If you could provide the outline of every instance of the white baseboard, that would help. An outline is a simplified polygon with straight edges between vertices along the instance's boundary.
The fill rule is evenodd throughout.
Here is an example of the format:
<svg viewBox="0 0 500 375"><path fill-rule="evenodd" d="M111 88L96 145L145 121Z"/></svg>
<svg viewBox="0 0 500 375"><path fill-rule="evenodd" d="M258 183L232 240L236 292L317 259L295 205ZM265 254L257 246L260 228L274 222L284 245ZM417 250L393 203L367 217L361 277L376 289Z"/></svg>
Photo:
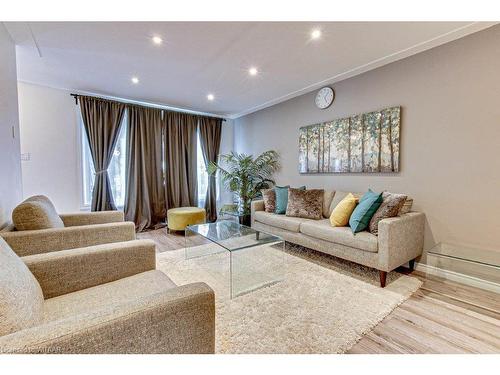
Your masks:
<svg viewBox="0 0 500 375"><path fill-rule="evenodd" d="M436 267L421 263L416 263L414 268L418 271L422 272L467 285L498 293L500 293L500 285L496 283L464 274Z"/></svg>

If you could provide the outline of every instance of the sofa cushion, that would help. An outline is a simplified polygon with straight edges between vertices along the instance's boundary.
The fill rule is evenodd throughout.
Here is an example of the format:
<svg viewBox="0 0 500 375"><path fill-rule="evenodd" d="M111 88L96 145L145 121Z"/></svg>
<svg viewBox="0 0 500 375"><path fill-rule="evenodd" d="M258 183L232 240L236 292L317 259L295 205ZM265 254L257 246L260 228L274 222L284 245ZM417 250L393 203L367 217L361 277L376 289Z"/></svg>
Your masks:
<svg viewBox="0 0 500 375"><path fill-rule="evenodd" d="M86 289L52 298L46 300L43 307L43 320L46 322L65 318L71 316L96 310L120 305L176 287L176 284L165 274L158 270L152 270Z"/></svg>
<svg viewBox="0 0 500 375"><path fill-rule="evenodd" d="M276 204L276 194L274 190L275 189L262 189L261 191L264 203L264 207L266 212L274 213L275 212Z"/></svg>
<svg viewBox="0 0 500 375"><path fill-rule="evenodd" d="M359 203L352 213L349 220L349 224L351 228L353 233L356 233L364 230L368 228L371 219L383 201L382 197L382 193L376 193L370 190L362 196Z"/></svg>
<svg viewBox="0 0 500 375"><path fill-rule="evenodd" d="M330 206L335 194L335 191L332 190L332 191L325 190L324 194L323 203L323 217L325 218L329 218L331 214L330 207Z"/></svg>
<svg viewBox="0 0 500 375"><path fill-rule="evenodd" d="M333 210L331 214L329 219L332 226L346 226L352 213L355 208L357 203L357 199L350 193L344 197L337 205Z"/></svg>
<svg viewBox="0 0 500 375"><path fill-rule="evenodd" d="M53 228L61 228L65 225L57 213L53 204L48 198L42 195L38 195L29 198L24 201L15 208L12 213L12 221L17 231L30 230L37 230Z"/></svg>
<svg viewBox="0 0 500 375"><path fill-rule="evenodd" d="M359 198L363 195L359 193L348 192L342 191L335 191L335 193L331 201L329 208L329 212L327 216L325 217L330 217L332 212L335 208L348 194L352 194L352 195L359 200Z"/></svg>
<svg viewBox="0 0 500 375"><path fill-rule="evenodd" d="M42 312L44 301L43 293L39 284L22 260L15 254L5 241L0 236L0 336L1 336L39 324L42 318Z"/></svg>
<svg viewBox="0 0 500 375"><path fill-rule="evenodd" d="M323 213L324 190L320 189L303 190L290 188L288 191L288 201L286 213L286 216L293 217L299 217L317 220L322 219Z"/></svg>
<svg viewBox="0 0 500 375"><path fill-rule="evenodd" d="M315 221L309 221L305 222L300 225L300 232L309 236L331 242L370 252L378 252L378 237L366 231L353 234L349 227L332 227L328 219L323 220Z"/></svg>
<svg viewBox="0 0 500 375"><path fill-rule="evenodd" d="M298 233L301 223L308 220L303 218L290 217L278 214L268 213L264 211L256 211L254 215L255 220L261 223L279 228Z"/></svg>

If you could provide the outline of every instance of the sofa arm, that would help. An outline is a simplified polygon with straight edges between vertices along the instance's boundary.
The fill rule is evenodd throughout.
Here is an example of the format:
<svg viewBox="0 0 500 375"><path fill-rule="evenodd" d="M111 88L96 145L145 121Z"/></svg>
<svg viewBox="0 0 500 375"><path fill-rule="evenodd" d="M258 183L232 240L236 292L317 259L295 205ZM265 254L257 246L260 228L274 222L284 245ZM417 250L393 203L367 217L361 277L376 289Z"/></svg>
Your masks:
<svg viewBox="0 0 500 375"><path fill-rule="evenodd" d="M48 229L38 230L19 231L0 233L0 234L18 256L25 256L62 250L84 247L108 243L127 241L135 239L135 225L131 222L124 222L120 223L112 223Z"/></svg>
<svg viewBox="0 0 500 375"><path fill-rule="evenodd" d="M251 203L251 224L253 227L254 221L254 213L257 211L263 211L265 210L264 201L262 200L253 200Z"/></svg>
<svg viewBox="0 0 500 375"><path fill-rule="evenodd" d="M378 229L379 255L379 270L386 271L390 271L421 255L423 250L425 214L416 212L411 212L401 216L382 220L379 223Z"/></svg>
<svg viewBox="0 0 500 375"><path fill-rule="evenodd" d="M84 212L68 213L59 215L63 222L65 227L77 226L99 224L111 223L116 222L124 222L124 211L100 211L98 212Z"/></svg>
<svg viewBox="0 0 500 375"><path fill-rule="evenodd" d="M148 240L129 241L95 246L84 248L67 250L21 257L41 286L45 299L51 298L116 280L143 272L156 269L156 254L154 241Z"/></svg>
<svg viewBox="0 0 500 375"><path fill-rule="evenodd" d="M166 290L160 293L142 298L123 305L103 309L40 325L0 337L0 352L7 353L90 353L94 354L119 353L215 353L215 300L213 290L204 283L193 283Z"/></svg>

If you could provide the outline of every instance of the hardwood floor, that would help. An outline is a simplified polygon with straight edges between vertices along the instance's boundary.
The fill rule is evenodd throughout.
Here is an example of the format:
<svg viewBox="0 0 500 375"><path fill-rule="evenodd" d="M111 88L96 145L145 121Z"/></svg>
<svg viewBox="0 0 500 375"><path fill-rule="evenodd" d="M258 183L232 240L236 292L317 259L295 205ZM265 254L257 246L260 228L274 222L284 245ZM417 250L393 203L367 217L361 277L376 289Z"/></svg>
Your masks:
<svg viewBox="0 0 500 375"><path fill-rule="evenodd" d="M424 284L413 296L398 307L355 345L348 353L500 353L500 296L494 293L426 275L415 271L411 274L420 278ZM184 248L184 233L167 233L165 229L138 234L138 238L148 238L155 241L159 252ZM199 237L200 244L207 242L203 238Z"/></svg>

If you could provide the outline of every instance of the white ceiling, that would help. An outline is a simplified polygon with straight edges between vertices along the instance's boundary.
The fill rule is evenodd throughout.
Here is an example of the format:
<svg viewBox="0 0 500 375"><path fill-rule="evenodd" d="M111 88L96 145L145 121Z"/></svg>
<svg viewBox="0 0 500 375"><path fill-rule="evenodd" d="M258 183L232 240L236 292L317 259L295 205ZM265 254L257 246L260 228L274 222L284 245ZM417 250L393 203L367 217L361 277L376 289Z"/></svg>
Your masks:
<svg viewBox="0 0 500 375"><path fill-rule="evenodd" d="M231 117L238 117L315 89L327 83L332 83L467 35L493 25L492 23L448 22L334 22L328 23L294 22L70 22L15 23L4 23L17 45L18 80L59 88L160 104ZM310 40L311 29L320 27L323 36L318 40ZM152 35L162 36L164 42L159 47L151 42ZM259 73L255 78L248 75L249 66L257 66ZM138 85L131 84L132 75L141 79ZM216 96L212 103L205 98L209 92Z"/></svg>

